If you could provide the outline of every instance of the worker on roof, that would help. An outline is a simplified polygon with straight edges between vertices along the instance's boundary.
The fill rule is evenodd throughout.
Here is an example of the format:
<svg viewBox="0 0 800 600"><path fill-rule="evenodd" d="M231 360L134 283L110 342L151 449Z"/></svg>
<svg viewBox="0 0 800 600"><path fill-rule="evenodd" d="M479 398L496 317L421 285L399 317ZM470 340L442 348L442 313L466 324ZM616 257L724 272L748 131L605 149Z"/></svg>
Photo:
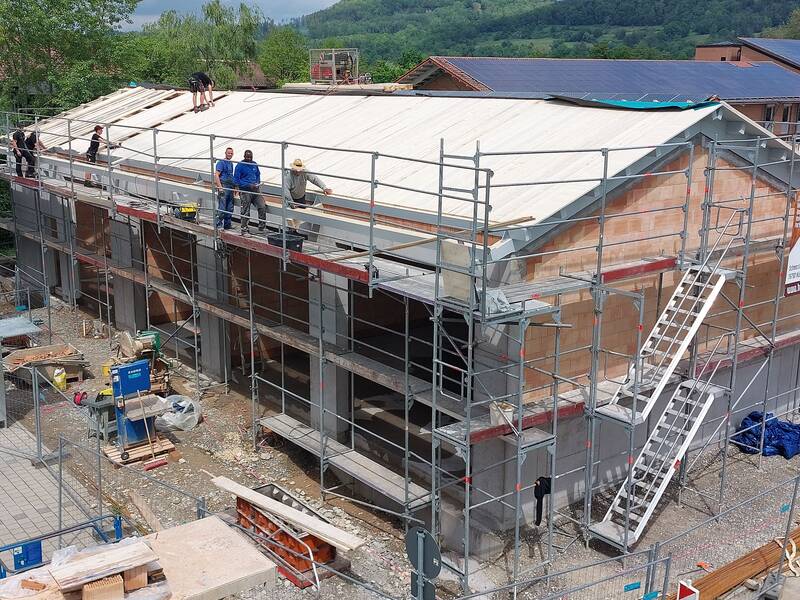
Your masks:
<svg viewBox="0 0 800 600"><path fill-rule="evenodd" d="M303 209L307 206L313 204L306 196L306 191L307 183L310 182L320 188L326 196L332 194L333 190L326 185L324 181L312 173L307 172L305 165L301 158L296 158L292 163L290 169L287 170L285 176L285 184L284 199L289 207ZM299 224L299 220L295 219L289 219L289 224L292 229L296 230Z"/></svg>
<svg viewBox="0 0 800 600"><path fill-rule="evenodd" d="M213 98L213 94L214 82L207 73L199 71L191 74L188 80L189 88L192 94L193 106L194 113L205 110L210 106L214 107ZM198 94L200 97L200 103L198 107ZM208 97L205 96L208 92Z"/></svg>
<svg viewBox="0 0 800 600"><path fill-rule="evenodd" d="M225 158L217 161L214 173L214 178L217 191L218 207L216 226L226 229L231 229L231 223L232 213L234 209L234 201L233 197L234 189L234 169L232 160L234 152L233 148L229 147L225 149Z"/></svg>
<svg viewBox="0 0 800 600"><path fill-rule="evenodd" d="M104 127L100 125L96 125L90 140L90 144L85 155L88 163L95 164L97 160L97 156L101 143L105 143L103 136ZM92 181L92 175L91 171L86 171L84 185L87 187L103 187L99 184L94 184Z"/></svg>
<svg viewBox="0 0 800 600"><path fill-rule="evenodd" d="M266 229L266 207L265 202L259 191L261 178L259 168L253 159L253 154L251 150L245 150L243 160L236 165L233 178L235 184L241 195L241 231L242 235L249 233L248 227L251 204L255 204L258 212L258 229L260 233Z"/></svg>
<svg viewBox="0 0 800 600"><path fill-rule="evenodd" d="M15 130L11 135L10 145L15 157L16 163L16 176L23 177L22 164L23 158L28 165L24 177L34 177L35 160L26 144L26 136L22 124L18 123Z"/></svg>
<svg viewBox="0 0 800 600"><path fill-rule="evenodd" d="M36 177L35 169L37 158L37 153L38 153L47 149L41 142L37 130L33 129L29 134L25 140L25 145L29 152L32 160L28 165L26 177Z"/></svg>

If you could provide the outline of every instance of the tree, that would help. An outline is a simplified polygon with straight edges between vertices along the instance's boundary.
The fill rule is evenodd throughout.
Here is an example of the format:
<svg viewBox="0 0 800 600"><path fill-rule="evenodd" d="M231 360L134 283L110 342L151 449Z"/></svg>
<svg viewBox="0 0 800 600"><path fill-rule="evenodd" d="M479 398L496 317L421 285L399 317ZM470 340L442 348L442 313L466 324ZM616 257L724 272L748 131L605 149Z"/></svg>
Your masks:
<svg viewBox="0 0 800 600"><path fill-rule="evenodd" d="M30 92L36 92L33 101L51 107L54 101L53 86L61 80L62 84L75 83L76 79L67 75L76 69L92 77L98 72L102 73L111 66L108 61L111 55L108 50L121 23L127 22L138 0L32 0L28 2L0 1L0 60L5 76L0 96L6 105L28 104ZM89 60L91 67L78 66Z"/></svg>
<svg viewBox="0 0 800 600"><path fill-rule="evenodd" d="M394 62L379 60L371 66L369 71L371 75L373 82L378 83L388 83L396 81L400 77L408 70Z"/></svg>
<svg viewBox="0 0 800 600"><path fill-rule="evenodd" d="M219 0L212 0L202 6L202 15L180 15L174 11L164 11L156 22L145 26L140 47L147 50L149 59L137 76L142 80L179 85L185 85L188 76L194 71L201 70L210 73L220 89L236 86L238 75L247 75L257 57L257 44L256 37L265 26L272 26L271 22L265 20L259 9L242 4L235 8L223 5Z"/></svg>
<svg viewBox="0 0 800 600"><path fill-rule="evenodd" d="M292 27L285 26L273 28L261 44L258 55L258 62L267 78L272 79L279 86L284 83L291 82L307 81L309 76L309 62L308 47L306 39Z"/></svg>
<svg viewBox="0 0 800 600"><path fill-rule="evenodd" d="M766 32L772 37L777 37L791 39L800 39L800 8L793 11L784 25L773 29Z"/></svg>

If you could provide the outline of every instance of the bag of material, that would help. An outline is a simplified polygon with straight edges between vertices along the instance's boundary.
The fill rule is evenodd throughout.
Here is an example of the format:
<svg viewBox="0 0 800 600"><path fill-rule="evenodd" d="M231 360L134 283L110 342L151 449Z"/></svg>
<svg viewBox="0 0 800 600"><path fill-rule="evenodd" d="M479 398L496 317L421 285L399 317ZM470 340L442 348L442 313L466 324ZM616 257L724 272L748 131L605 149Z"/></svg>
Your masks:
<svg viewBox="0 0 800 600"><path fill-rule="evenodd" d="M65 391L67 388L67 377L66 372L64 368L56 368L54 372L53 379L53 383L56 389L60 391Z"/></svg>
<svg viewBox="0 0 800 600"><path fill-rule="evenodd" d="M156 429L160 431L173 431L177 430L190 431L199 423L201 416L201 406L199 401L194 400L182 395L170 395L165 398L165 402L170 406L170 411L157 418L155 422Z"/></svg>

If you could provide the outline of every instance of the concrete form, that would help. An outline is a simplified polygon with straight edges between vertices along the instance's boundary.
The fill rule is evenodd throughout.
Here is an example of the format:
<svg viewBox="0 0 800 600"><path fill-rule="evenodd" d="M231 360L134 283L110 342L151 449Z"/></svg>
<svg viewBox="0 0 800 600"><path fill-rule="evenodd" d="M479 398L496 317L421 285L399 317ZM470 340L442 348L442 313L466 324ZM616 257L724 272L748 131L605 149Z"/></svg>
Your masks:
<svg viewBox="0 0 800 600"><path fill-rule="evenodd" d="M513 580L520 580L520 528L533 512L533 483L540 476L553 477L545 562L555 562L553 521L559 512L587 539L599 517L594 497L632 477L630 467L652 424L626 424L601 413L631 365L641 363L642 343L687 267L694 265L731 275L671 382L709 378L721 391L694 444L694 461L702 451L725 451L738 419L754 407L781 413L793 410L797 383L800 299L782 297L789 218L797 183L795 143L781 140L722 103L682 112L593 108L529 100L419 98L361 98L227 94L207 114L185 114L186 98L176 91L123 92L37 124L52 152L42 154L37 180L6 174L12 184L19 270L44 292L58 290L124 329L160 329L167 348L213 381L251 387L254 443L264 427L318 456L324 496L342 496L402 519L405 524L425 523L445 546L483 558L504 550L500 532L513 532ZM226 131L246 125L254 138L233 143L238 150L258 145L267 177L268 225L279 232L290 218L301 218L307 238L302 253L214 227L217 213L208 185L214 160L231 140L199 133L221 121ZM310 155L337 195L301 212L280 202L281 174L295 153ZM339 122L314 144L314 125L297 118L297 111L322 117L343 110L365 116L352 140ZM97 165L76 164L94 122L105 122L107 137L123 146L100 156ZM200 220L195 224L177 219L170 210L176 199L200 202ZM444 563L469 589L469 562ZM259 107L261 121L233 119L250 101ZM512 405L511 422L498 422L489 415L501 403ZM725 475L712 499L716 511L725 507ZM685 490L693 461L685 458L678 480ZM83 187L83 171L89 169L103 188ZM385 136L371 121L382 110ZM541 118L524 130L505 127Z"/></svg>

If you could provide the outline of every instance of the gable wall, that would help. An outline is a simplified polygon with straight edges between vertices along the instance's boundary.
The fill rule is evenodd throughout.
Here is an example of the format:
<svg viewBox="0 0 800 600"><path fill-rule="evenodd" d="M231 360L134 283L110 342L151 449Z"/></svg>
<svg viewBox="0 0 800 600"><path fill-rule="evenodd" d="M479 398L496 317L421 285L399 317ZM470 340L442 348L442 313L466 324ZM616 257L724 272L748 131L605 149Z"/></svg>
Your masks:
<svg viewBox="0 0 800 600"><path fill-rule="evenodd" d="M621 215L606 222L604 265L622 264L646 257L675 256L681 247L679 233L683 228L683 204L686 192L686 176L681 174L642 178L609 203L607 214ZM561 268L568 273L595 269L598 222L593 219L573 226L557 235L540 249L544 252L560 250L555 254L527 259L528 279L552 278ZM573 326L561 332L561 374L568 377L585 377L590 369L594 303L587 289L562 297L562 321ZM747 316L765 332L770 333L776 291L779 278L779 266L775 252L763 252L750 257L745 305L762 304L746 310ZM635 353L639 312L631 299L618 294L608 296L603 310L601 348L629 355ZM675 271L611 284L618 288L643 291L645 295L642 340L646 337L683 274ZM782 236L786 194L763 181L758 181L753 221L778 218L752 224L752 240ZM731 169L732 164L718 158L714 189L714 200L745 198L725 205L744 208L750 193L750 173ZM690 199L687 250L698 248L702 214L701 207L705 190L704 170L707 158L705 151L696 146ZM526 338L526 359L541 358L541 368L552 368L552 361L542 359L552 352L555 329L529 327ZM700 332L701 340L719 335L721 331L707 325L734 328L736 311L720 296ZM789 331L800 327L800 319L790 316L800 312L800 295L781 301L779 331ZM600 357L603 376L616 377L622 375L628 366L625 358L606 353ZM672 161L659 170L668 171L684 168L688 162L687 154ZM546 378L530 369L526 378L529 386L546 383ZM734 302L738 301L738 287L729 281L722 290ZM743 339L754 337L754 330L744 322ZM729 259L724 264L731 267L741 266L741 259ZM731 211L721 210L720 222L726 221ZM629 214L654 209L664 210L645 214Z"/></svg>

